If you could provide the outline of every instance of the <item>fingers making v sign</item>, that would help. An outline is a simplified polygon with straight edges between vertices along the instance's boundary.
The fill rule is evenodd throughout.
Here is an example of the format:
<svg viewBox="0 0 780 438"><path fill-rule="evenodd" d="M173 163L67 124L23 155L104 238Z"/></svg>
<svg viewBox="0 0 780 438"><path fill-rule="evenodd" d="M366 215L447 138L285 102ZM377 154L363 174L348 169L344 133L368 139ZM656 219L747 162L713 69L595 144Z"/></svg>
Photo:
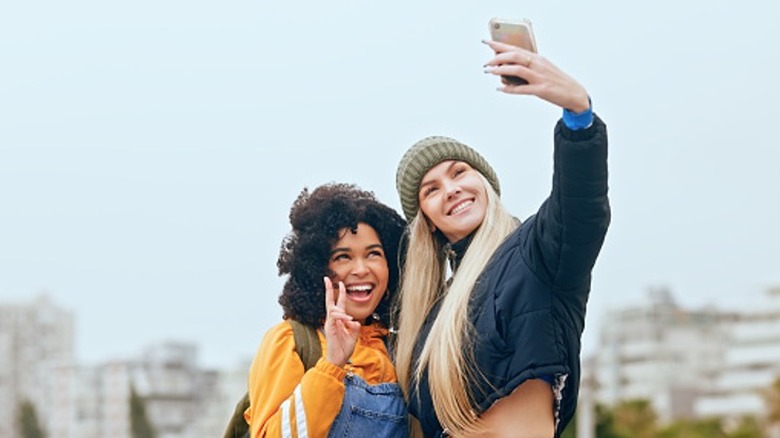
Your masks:
<svg viewBox="0 0 780 438"><path fill-rule="evenodd" d="M324 277L325 292L326 318L324 327L324 331L327 341L326 360L338 366L343 366L347 363L355 348L360 331L361 324L353 319L345 310L346 296L346 290L343 282L339 281L339 289L337 298L334 297L334 293L332 281L329 277Z"/></svg>

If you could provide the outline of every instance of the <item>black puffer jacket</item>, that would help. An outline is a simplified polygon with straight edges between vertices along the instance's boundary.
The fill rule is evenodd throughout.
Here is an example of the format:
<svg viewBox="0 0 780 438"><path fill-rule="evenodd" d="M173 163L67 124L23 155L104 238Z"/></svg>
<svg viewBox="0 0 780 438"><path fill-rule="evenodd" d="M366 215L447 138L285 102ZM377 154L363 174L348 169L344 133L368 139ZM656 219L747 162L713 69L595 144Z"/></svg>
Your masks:
<svg viewBox="0 0 780 438"><path fill-rule="evenodd" d="M469 315L477 337L473 347L479 372L472 374L485 377L470 389L477 403L476 412L484 412L497 400L509 394L527 379L538 377L552 377L558 386L563 383L558 413L559 420L556 435L561 433L575 413L580 377L580 344L591 281L591 272L605 237L610 219L607 178L607 126L596 116L592 127L572 132L560 120L555 129L554 171L552 193L539 210L506 239L493 255L472 292ZM426 372L420 383L420 391L411 393L410 412L420 419L426 437L443 436L431 401ZM436 306L428 317L418 338L414 356L416 361L438 310ZM457 259L463 256L469 240L452 245Z"/></svg>

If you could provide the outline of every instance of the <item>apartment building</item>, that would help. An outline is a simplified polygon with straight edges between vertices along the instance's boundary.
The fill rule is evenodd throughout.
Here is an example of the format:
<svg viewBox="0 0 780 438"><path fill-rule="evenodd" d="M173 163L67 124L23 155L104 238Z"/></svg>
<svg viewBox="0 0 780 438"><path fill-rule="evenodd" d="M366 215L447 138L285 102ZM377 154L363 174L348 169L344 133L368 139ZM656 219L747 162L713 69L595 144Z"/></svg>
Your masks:
<svg viewBox="0 0 780 438"><path fill-rule="evenodd" d="M595 381L595 397L598 402L612 406L621 400L644 399L651 401L661 421L669 421L676 418L695 417L695 401L713 386L720 372L729 344L729 334L725 323L735 319L737 315L712 308L694 310L684 309L675 302L671 292L665 288L649 289L644 303L611 311L605 316L599 332L600 342L592 362L594 367L589 370Z"/></svg>
<svg viewBox="0 0 780 438"><path fill-rule="evenodd" d="M698 400L695 406L696 414L700 416L715 416L734 419L748 415L760 417L764 414L765 404L762 392L766 390L775 379L780 378L780 288L769 289L764 296L747 305L747 310L742 311L737 319L729 323L730 341L718 374L710 391Z"/></svg>
<svg viewBox="0 0 780 438"><path fill-rule="evenodd" d="M600 404L613 405L622 400L645 399L650 401L662 422L683 418L703 418L713 416L736 419L746 415L760 417L766 412L762 393L780 374L780 288L769 290L764 297L755 297L751 307L724 310L716 308L688 309L679 306L668 289L656 288L648 291L645 302L608 312L601 325L599 346L587 363L589 375L593 377L595 398Z"/></svg>
<svg viewBox="0 0 780 438"><path fill-rule="evenodd" d="M53 429L47 421L52 415L49 409L53 404L51 400L58 400L54 395L58 384L53 369L67 367L73 362L74 350L74 317L70 312L54 304L46 295L42 294L27 301L15 303L0 303L0 437L8 437L17 436L16 428L19 405L25 400L34 403L39 421L48 432Z"/></svg>
<svg viewBox="0 0 780 438"><path fill-rule="evenodd" d="M45 294L21 303L0 303L0 438L19 436L16 428L19 404L26 399L35 405L39 422L50 438L131 438L130 397L132 387L144 403L147 417L160 438L183 438L221 436L238 400L246 390L246 378L249 366L248 360L236 365L234 369L221 371L205 369L198 363L198 349L194 343L169 341L151 344L133 357L107 360L97 365L81 365L74 359L74 315L53 303Z"/></svg>

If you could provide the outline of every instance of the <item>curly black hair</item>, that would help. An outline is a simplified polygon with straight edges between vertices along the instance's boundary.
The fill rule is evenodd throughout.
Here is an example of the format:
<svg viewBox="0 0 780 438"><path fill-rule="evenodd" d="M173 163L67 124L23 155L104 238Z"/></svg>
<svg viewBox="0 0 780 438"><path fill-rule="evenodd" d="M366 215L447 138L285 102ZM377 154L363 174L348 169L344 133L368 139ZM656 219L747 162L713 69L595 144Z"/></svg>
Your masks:
<svg viewBox="0 0 780 438"><path fill-rule="evenodd" d="M305 187L293 203L289 216L292 229L282 242L277 264L280 276L288 276L278 301L284 310L284 319L291 318L314 327L321 327L326 317L323 277L331 274L328 267L331 248L340 238L339 231L345 228L355 231L359 222L368 224L377 232L384 250L389 272L387 296L383 298L375 311L381 324L388 326L390 311L399 281L401 260L401 242L406 223L395 210L378 201L372 192L363 190L353 184L329 183L318 187L311 192Z"/></svg>

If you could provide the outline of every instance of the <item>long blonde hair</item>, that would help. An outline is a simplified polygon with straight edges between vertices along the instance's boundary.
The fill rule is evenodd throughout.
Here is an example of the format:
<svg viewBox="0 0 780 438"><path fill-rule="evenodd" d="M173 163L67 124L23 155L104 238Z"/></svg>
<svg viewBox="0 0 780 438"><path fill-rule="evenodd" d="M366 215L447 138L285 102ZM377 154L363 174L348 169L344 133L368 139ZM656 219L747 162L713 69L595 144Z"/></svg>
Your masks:
<svg viewBox="0 0 780 438"><path fill-rule="evenodd" d="M399 294L401 308L398 317L398 333L395 353L398 379L408 399L410 381L419 383L423 372L427 367L431 397L439 422L452 435L477 432L478 418L473 410L474 398L468 389L477 376L473 375L474 360L469 340L474 332L468 318L468 305L473 287L495 250L518 225L517 220L507 212L496 193L486 179L479 173L487 193L487 210L483 221L477 230L447 291L445 283L446 259L444 244L433 235L421 209L410 224L408 249ZM426 317L439 299L441 307L424 344L417 365L413 363L413 352L418 334Z"/></svg>

